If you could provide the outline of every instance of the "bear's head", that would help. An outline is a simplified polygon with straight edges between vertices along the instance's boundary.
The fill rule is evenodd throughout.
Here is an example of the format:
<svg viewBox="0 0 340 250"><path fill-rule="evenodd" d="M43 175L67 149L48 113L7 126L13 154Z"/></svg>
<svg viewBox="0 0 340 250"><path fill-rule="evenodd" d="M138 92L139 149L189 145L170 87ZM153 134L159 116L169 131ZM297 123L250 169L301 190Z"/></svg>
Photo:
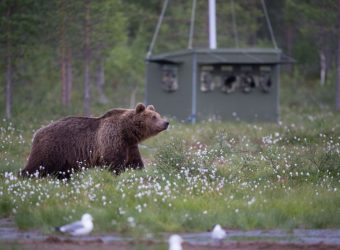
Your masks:
<svg viewBox="0 0 340 250"><path fill-rule="evenodd" d="M135 112L135 120L140 130L141 141L142 140L144 140L161 132L167 129L169 124L167 120L162 118L159 113L157 113L153 105L148 105L147 108L144 104L140 103L136 105Z"/></svg>

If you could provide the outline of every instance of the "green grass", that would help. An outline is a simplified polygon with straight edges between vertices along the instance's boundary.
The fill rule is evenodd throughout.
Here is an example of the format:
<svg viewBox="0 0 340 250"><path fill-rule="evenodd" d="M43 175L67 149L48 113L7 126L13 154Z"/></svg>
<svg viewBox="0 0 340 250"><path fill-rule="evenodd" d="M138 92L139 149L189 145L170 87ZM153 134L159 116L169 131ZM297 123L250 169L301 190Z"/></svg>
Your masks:
<svg viewBox="0 0 340 250"><path fill-rule="evenodd" d="M48 117L41 121L23 123L16 119L11 122L4 120L0 122L0 145L1 149L0 162L0 217L12 217L19 228L24 229L34 228L49 233L52 227L78 219L85 212L91 213L95 221L95 233L112 232L112 231L140 237L161 232L189 232L210 230L213 225L218 223L227 228L247 229L296 228L340 228L340 115L330 108L330 103L323 103L327 98L296 98L293 94L294 85L288 85L282 91L282 116L280 124L253 123L205 122L194 125L172 122L169 130L143 143L141 151L147 165L144 171L128 171L116 177L104 169L92 169L75 175L71 181L63 182L53 179L16 179L16 173L24 164L30 149L32 133L42 125L48 123ZM307 85L298 92L306 96L312 95ZM321 105L315 105L315 99L320 100Z"/></svg>

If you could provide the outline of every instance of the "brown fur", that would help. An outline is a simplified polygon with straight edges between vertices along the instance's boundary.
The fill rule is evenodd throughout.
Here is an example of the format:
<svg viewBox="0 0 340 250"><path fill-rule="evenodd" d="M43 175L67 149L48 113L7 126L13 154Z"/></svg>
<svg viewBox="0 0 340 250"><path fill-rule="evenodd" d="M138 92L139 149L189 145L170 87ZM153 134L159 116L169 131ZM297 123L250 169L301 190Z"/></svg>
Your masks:
<svg viewBox="0 0 340 250"><path fill-rule="evenodd" d="M167 129L169 123L165 120L161 118L152 105L146 107L142 104L138 104L135 109L114 109L109 111L102 116L97 118L81 117L67 117L52 123L38 130L33 138L32 149L27 163L24 169L21 173L22 176L30 176L35 174L39 176L55 175L59 178L68 178L72 171L76 171L86 168L96 166L108 166L110 170L119 173L127 168L142 168L144 167L138 147L138 143Z"/></svg>

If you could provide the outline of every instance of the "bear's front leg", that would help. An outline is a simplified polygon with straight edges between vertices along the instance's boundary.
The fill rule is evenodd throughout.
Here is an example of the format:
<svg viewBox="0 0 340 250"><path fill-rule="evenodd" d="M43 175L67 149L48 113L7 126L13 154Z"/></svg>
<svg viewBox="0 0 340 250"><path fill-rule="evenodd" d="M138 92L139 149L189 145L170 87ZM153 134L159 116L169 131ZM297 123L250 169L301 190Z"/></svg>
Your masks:
<svg viewBox="0 0 340 250"><path fill-rule="evenodd" d="M102 160L100 165L105 166L105 165L108 166L110 171L113 172L118 175L120 173L125 171L125 161L127 157L127 149L126 151L124 150L119 151L107 150L108 151L104 153L102 157Z"/></svg>
<svg viewBox="0 0 340 250"><path fill-rule="evenodd" d="M128 149L128 153L126 163L125 165L127 168L140 169L144 168L144 165L139 151L138 144L131 146Z"/></svg>

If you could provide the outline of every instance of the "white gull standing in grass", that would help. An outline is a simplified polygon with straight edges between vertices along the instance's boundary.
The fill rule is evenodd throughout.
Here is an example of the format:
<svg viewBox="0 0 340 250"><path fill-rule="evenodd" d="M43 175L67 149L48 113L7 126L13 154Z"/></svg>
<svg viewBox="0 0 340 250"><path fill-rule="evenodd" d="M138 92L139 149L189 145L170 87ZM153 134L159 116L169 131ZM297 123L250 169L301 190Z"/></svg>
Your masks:
<svg viewBox="0 0 340 250"><path fill-rule="evenodd" d="M73 236L81 236L88 235L93 229L93 219L91 215L87 213L85 213L82 217L80 221L77 221L73 223L58 227L56 227L56 230L61 232L69 234Z"/></svg>
<svg viewBox="0 0 340 250"><path fill-rule="evenodd" d="M218 223L217 225L215 225L211 233L211 238L216 241L220 242L226 237L226 233Z"/></svg>
<svg viewBox="0 0 340 250"><path fill-rule="evenodd" d="M182 245L181 245L183 241L181 236L180 236L176 234L169 236L169 250L182 250Z"/></svg>

